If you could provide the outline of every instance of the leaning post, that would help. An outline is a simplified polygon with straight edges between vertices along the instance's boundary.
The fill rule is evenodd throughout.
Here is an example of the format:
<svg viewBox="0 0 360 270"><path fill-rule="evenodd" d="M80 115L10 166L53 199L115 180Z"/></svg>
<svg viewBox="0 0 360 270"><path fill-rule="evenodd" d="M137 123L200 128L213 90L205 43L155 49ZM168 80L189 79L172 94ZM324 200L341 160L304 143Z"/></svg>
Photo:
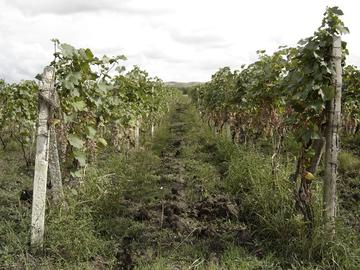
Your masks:
<svg viewBox="0 0 360 270"><path fill-rule="evenodd" d="M50 104L48 103L54 90L54 67L45 67L40 84L39 95L39 110L37 131L36 146L35 168L34 172L33 191L32 211L31 222L31 247L34 252L42 249L43 245L46 201L46 194L48 170L49 140L49 133L48 122L50 110Z"/></svg>

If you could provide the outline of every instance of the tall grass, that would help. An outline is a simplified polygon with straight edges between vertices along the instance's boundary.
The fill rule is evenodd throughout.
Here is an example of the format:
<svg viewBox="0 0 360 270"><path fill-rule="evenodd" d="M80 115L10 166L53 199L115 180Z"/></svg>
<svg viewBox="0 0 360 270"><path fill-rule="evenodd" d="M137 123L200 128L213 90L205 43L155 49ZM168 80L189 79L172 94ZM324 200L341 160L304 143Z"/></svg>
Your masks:
<svg viewBox="0 0 360 270"><path fill-rule="evenodd" d="M295 206L294 195L294 184L288 179L293 167L285 163L281 165L276 175L271 174L271 157L254 146L236 145L225 142L219 137L218 147L225 149L230 155L225 156L228 160L228 169L225 185L228 192L238 197L244 221L250 226L261 245L271 252L275 252L282 262L283 266L298 269L309 266L319 269L358 269L360 262L359 238L352 229L348 227L340 220L337 226L337 233L336 238L330 239L324 234L321 220L322 206L322 185L321 180L317 180L312 187L313 197L312 203L316 218L312 234L308 235L305 223Z"/></svg>

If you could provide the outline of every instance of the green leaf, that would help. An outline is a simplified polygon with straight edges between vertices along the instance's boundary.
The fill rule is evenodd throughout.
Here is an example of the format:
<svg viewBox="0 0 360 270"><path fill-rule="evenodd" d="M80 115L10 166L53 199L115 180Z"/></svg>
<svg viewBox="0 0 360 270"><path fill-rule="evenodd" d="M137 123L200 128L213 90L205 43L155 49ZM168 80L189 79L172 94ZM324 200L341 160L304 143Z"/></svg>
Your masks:
<svg viewBox="0 0 360 270"><path fill-rule="evenodd" d="M335 90L334 87L330 86L326 86L328 87L324 87L323 86L322 91L324 95L324 100L328 101L332 99L333 98L335 94Z"/></svg>
<svg viewBox="0 0 360 270"><path fill-rule="evenodd" d="M311 138L311 133L308 129L302 136L302 139L305 144L308 144Z"/></svg>
<svg viewBox="0 0 360 270"><path fill-rule="evenodd" d="M98 85L99 92L104 94L108 91L109 87L105 82L100 82Z"/></svg>
<svg viewBox="0 0 360 270"><path fill-rule="evenodd" d="M60 45L60 46L62 50L62 52L64 57L69 57L69 58L73 56L75 51L75 48L72 46L68 44L64 44L66 43Z"/></svg>
<svg viewBox="0 0 360 270"><path fill-rule="evenodd" d="M71 172L71 176L74 177L81 177L82 175L82 174L81 170L77 170L79 171ZM75 188L71 188L73 189L70 189L70 192L75 196L79 195L78 194L78 192Z"/></svg>
<svg viewBox="0 0 360 270"><path fill-rule="evenodd" d="M76 111L87 111L85 110L86 106L86 103L83 101L78 101L76 102L72 102L71 104L75 110Z"/></svg>
<svg viewBox="0 0 360 270"><path fill-rule="evenodd" d="M66 114L64 113L63 115L64 119L64 123L67 124L72 122L76 116L75 114Z"/></svg>
<svg viewBox="0 0 360 270"><path fill-rule="evenodd" d="M72 91L72 96L76 97L80 97L80 93L77 88L74 88Z"/></svg>
<svg viewBox="0 0 360 270"><path fill-rule="evenodd" d="M82 170L78 170L70 173L72 177L79 178L83 176ZM74 195L78 195L78 193L75 189L71 189L72 194Z"/></svg>
<svg viewBox="0 0 360 270"><path fill-rule="evenodd" d="M105 147L107 146L107 141L103 138L98 138L97 141Z"/></svg>
<svg viewBox="0 0 360 270"><path fill-rule="evenodd" d="M133 119L129 119L128 124L130 127L135 127L136 125L136 119L132 118Z"/></svg>
<svg viewBox="0 0 360 270"><path fill-rule="evenodd" d="M304 39L302 39L297 43L302 46L306 44L307 44L308 41Z"/></svg>
<svg viewBox="0 0 360 270"><path fill-rule="evenodd" d="M127 60L127 57L124 55L119 55L114 58L117 60Z"/></svg>
<svg viewBox="0 0 360 270"><path fill-rule="evenodd" d="M320 139L321 138L318 132L314 131L311 131L311 132L310 136L312 140Z"/></svg>
<svg viewBox="0 0 360 270"><path fill-rule="evenodd" d="M105 63L109 63L110 59L108 56L104 55L102 58L102 62Z"/></svg>
<svg viewBox="0 0 360 270"><path fill-rule="evenodd" d="M88 59L89 60L93 60L94 56L94 55L90 49L88 48L86 49L85 50L86 55Z"/></svg>
<svg viewBox="0 0 360 270"><path fill-rule="evenodd" d="M67 138L69 143L74 147L78 149L81 149L84 145L84 141L79 138L79 137L74 134L69 134Z"/></svg>
<svg viewBox="0 0 360 270"><path fill-rule="evenodd" d="M80 166L83 167L86 165L86 153L82 151L74 151L74 158L78 161Z"/></svg>
<svg viewBox="0 0 360 270"><path fill-rule="evenodd" d="M88 126L87 129L88 133L88 137L91 139L93 139L95 136L97 131L92 126Z"/></svg>
<svg viewBox="0 0 360 270"><path fill-rule="evenodd" d="M123 66L118 66L114 69L119 73L121 73L125 71L125 67Z"/></svg>
<svg viewBox="0 0 360 270"><path fill-rule="evenodd" d="M74 89L74 85L73 82L70 81L66 79L64 81L63 79L64 87L67 89L73 90Z"/></svg>
<svg viewBox="0 0 360 270"><path fill-rule="evenodd" d="M305 130L304 134L303 132L302 138L305 143L305 144L309 143L310 140L314 140L319 139L321 138L318 132L314 130Z"/></svg>
<svg viewBox="0 0 360 270"><path fill-rule="evenodd" d="M349 28L346 27L340 24L336 26L336 28L339 32L341 34L348 34L350 33Z"/></svg>
<svg viewBox="0 0 360 270"><path fill-rule="evenodd" d="M40 81L42 80L42 74L38 74L35 76L35 80L36 79Z"/></svg>
<svg viewBox="0 0 360 270"><path fill-rule="evenodd" d="M335 14L340 16L344 15L343 11L340 9L338 9L340 8L336 6L328 9L330 10L330 11Z"/></svg>

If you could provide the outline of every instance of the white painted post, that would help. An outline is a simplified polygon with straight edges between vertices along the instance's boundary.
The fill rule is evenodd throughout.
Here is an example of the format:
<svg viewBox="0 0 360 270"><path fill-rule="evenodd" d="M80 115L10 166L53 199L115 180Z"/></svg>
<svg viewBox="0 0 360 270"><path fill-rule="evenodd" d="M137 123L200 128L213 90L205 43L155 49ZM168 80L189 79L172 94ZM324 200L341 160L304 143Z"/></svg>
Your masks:
<svg viewBox="0 0 360 270"><path fill-rule="evenodd" d="M155 128L154 123L151 123L151 138L155 137L154 136L154 134ZM151 91L152 93L153 96L154 94L154 86L153 86Z"/></svg>
<svg viewBox="0 0 360 270"><path fill-rule="evenodd" d="M154 137L155 127L153 123L151 126L151 137L153 138Z"/></svg>
<svg viewBox="0 0 360 270"><path fill-rule="evenodd" d="M136 120L135 133L135 148L138 148L140 144L140 121L138 120Z"/></svg>
<svg viewBox="0 0 360 270"><path fill-rule="evenodd" d="M35 251L41 249L43 246L44 230L45 217L46 195L48 168L49 140L48 118L49 116L50 106L46 100L46 98L50 101L51 94L54 89L54 69L51 67L45 67L40 85L39 111L37 132L35 166L33 188L32 214L31 221L31 248Z"/></svg>

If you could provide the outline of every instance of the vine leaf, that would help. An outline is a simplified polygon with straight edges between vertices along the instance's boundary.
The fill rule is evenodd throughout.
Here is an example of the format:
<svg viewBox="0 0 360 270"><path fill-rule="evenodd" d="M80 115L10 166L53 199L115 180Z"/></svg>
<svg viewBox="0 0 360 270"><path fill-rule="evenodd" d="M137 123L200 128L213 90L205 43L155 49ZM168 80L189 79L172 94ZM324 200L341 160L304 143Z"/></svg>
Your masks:
<svg viewBox="0 0 360 270"><path fill-rule="evenodd" d="M95 136L97 131L92 126L88 126L87 128L88 138L93 139Z"/></svg>
<svg viewBox="0 0 360 270"><path fill-rule="evenodd" d="M84 152L80 150L76 150L78 151L74 151L74 156L77 161L78 161L80 166L83 167L86 165L86 156L85 152Z"/></svg>
<svg viewBox="0 0 360 270"><path fill-rule="evenodd" d="M86 104L85 102L81 100L81 101L74 102L71 104L75 110L76 111L86 111Z"/></svg>
<svg viewBox="0 0 360 270"><path fill-rule="evenodd" d="M84 141L82 140L74 134L69 134L67 138L70 144L71 145L77 149L79 149L83 148L84 144Z"/></svg>
<svg viewBox="0 0 360 270"><path fill-rule="evenodd" d="M103 146L107 146L107 143L105 139L103 138L98 138L97 141Z"/></svg>

